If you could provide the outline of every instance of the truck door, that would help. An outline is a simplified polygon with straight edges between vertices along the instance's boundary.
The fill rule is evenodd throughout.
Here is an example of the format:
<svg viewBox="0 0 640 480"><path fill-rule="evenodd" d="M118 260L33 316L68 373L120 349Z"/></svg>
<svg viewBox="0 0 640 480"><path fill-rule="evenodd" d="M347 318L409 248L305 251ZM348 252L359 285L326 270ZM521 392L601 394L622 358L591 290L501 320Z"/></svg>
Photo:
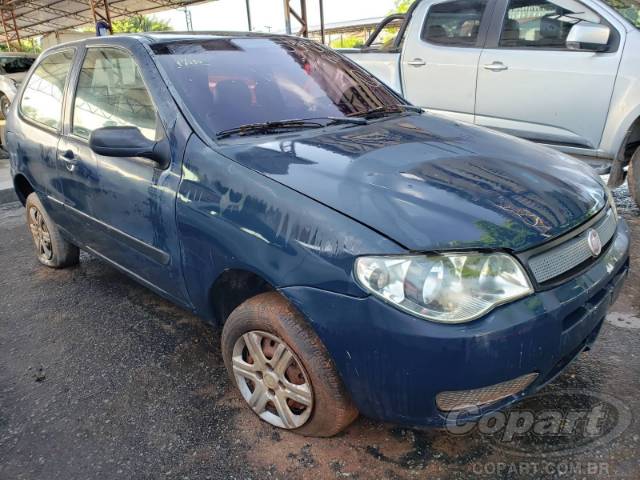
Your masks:
<svg viewBox="0 0 640 480"><path fill-rule="evenodd" d="M590 149L598 149L606 118L622 50L620 35L612 26L608 51L600 53L566 49L566 39L572 26L579 22L605 23L601 15L575 0L502 0L501 6L496 8L496 14L480 62L476 107L476 123L532 140L557 146Z"/></svg>
<svg viewBox="0 0 640 480"><path fill-rule="evenodd" d="M402 78L405 97L414 104L425 108L429 111L468 122L473 122L478 64L491 14L490 10L493 3L489 0L453 0L439 3L422 2L416 9L406 33L402 58Z"/></svg>
<svg viewBox="0 0 640 480"><path fill-rule="evenodd" d="M182 303L187 298L182 277L175 216L176 191L180 180L181 158L173 159L167 168L161 168L156 162L136 157L115 157L99 155L91 150L88 140L92 130L107 126L134 126L150 139L158 139L166 135L150 93L143 79L143 73L133 57L128 51L118 47L89 46L76 80L75 90L70 89L69 116L70 120L59 146L59 155L75 166L70 175L80 175L84 170L92 172L92 177L71 194L84 197L88 205L86 210L70 206L74 214L86 224L85 233L87 248L131 273L143 282Z"/></svg>
<svg viewBox="0 0 640 480"><path fill-rule="evenodd" d="M402 27L405 16L397 14L386 18L381 22L368 40L362 49L340 52L345 54L350 58L366 69L384 83L398 93L402 95L402 88L400 82L400 73L399 69L400 65L401 48L398 44L401 39L397 38Z"/></svg>

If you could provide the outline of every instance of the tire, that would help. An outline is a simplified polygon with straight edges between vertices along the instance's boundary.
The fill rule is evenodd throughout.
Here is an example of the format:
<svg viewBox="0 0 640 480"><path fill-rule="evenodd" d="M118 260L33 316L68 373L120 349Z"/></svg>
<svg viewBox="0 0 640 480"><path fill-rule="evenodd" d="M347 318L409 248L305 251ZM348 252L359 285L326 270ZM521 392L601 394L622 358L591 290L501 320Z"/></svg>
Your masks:
<svg viewBox="0 0 640 480"><path fill-rule="evenodd" d="M79 251L78 247L65 240L61 235L58 228L49 216L43 206L36 193L34 192L27 197L26 204L26 215L27 223L33 239L38 260L44 265L53 268L65 268L79 263Z"/></svg>
<svg viewBox="0 0 640 480"><path fill-rule="evenodd" d="M226 368L244 400L248 403L250 399L257 398L252 409L260 418L277 427L284 428L305 436L328 437L336 434L348 426L358 415L326 349L315 333L288 301L277 292L268 292L256 296L244 302L232 312L224 326L222 334L222 352ZM251 355L257 347L261 349L256 358L263 356L261 361L255 361ZM300 404L288 397L290 386ZM286 408L291 418L286 422L287 415L281 415L282 408ZM291 357L287 361L287 350ZM287 398L284 405L281 398ZM273 362L272 369L268 362Z"/></svg>
<svg viewBox="0 0 640 480"><path fill-rule="evenodd" d="M638 147L635 152L630 161L628 170L627 179L628 186L630 193L636 204L636 205L640 207L640 147Z"/></svg>
<svg viewBox="0 0 640 480"><path fill-rule="evenodd" d="M11 104L11 103L8 97L3 93L1 94L0 95L0 119L4 120L7 116L8 111Z"/></svg>

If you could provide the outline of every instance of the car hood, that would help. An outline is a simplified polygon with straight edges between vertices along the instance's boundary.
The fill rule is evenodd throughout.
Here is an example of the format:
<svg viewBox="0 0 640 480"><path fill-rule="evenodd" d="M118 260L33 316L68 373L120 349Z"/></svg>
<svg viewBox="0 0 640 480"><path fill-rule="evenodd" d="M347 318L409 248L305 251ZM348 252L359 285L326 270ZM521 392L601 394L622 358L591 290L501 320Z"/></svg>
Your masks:
<svg viewBox="0 0 640 480"><path fill-rule="evenodd" d="M555 151L497 132L428 115L405 115L360 126L348 126L261 139L253 137L254 144L228 144L222 148L222 153L243 165L259 172L356 220L385 235L410 250L421 251L460 248L492 248L522 251L554 238L584 222L606 204L606 194L600 181L590 167Z"/></svg>

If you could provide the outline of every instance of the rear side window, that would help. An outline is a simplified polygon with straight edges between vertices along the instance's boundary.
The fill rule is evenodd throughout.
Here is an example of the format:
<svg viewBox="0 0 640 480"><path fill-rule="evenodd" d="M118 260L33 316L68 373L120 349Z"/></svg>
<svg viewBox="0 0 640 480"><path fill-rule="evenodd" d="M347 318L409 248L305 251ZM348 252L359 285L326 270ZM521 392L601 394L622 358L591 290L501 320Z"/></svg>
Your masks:
<svg viewBox="0 0 640 480"><path fill-rule="evenodd" d="M155 109L135 61L131 55L122 50L114 48L90 48L87 52L80 73L74 103L72 133L83 138L88 138L93 130L108 126L137 126L147 138L154 139L156 132L156 118Z"/></svg>
<svg viewBox="0 0 640 480"><path fill-rule="evenodd" d="M422 39L428 42L436 44L458 46L476 46L481 20L487 5L487 0L456 0L434 5L429 10L422 32Z"/></svg>
<svg viewBox="0 0 640 480"><path fill-rule="evenodd" d="M53 53L41 61L29 79L20 103L20 111L24 117L40 124L56 129L60 128L62 115L62 106L66 79L70 70L74 53L71 49L60 52Z"/></svg>
<svg viewBox="0 0 640 480"><path fill-rule="evenodd" d="M393 49L398 34L405 20L404 18L395 18L389 19L385 25L380 30L372 41L369 47L371 49L383 51L389 51Z"/></svg>
<svg viewBox="0 0 640 480"><path fill-rule="evenodd" d="M504 20L499 43L500 47L540 48L544 49L553 48L566 49L566 40L570 30L576 24L582 21L594 23L601 23L601 18L582 4L574 0L563 0L554 2L542 0L510 0Z"/></svg>

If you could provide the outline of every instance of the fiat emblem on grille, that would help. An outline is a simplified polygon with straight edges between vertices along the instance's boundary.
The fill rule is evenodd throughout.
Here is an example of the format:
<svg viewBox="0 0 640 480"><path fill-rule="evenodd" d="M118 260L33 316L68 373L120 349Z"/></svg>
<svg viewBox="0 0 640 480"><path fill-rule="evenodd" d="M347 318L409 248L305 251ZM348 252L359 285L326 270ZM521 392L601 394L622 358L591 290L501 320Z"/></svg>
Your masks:
<svg viewBox="0 0 640 480"><path fill-rule="evenodd" d="M593 256L596 257L600 254L602 249L602 245L600 237L597 231L592 229L587 232L587 242L590 250Z"/></svg>

